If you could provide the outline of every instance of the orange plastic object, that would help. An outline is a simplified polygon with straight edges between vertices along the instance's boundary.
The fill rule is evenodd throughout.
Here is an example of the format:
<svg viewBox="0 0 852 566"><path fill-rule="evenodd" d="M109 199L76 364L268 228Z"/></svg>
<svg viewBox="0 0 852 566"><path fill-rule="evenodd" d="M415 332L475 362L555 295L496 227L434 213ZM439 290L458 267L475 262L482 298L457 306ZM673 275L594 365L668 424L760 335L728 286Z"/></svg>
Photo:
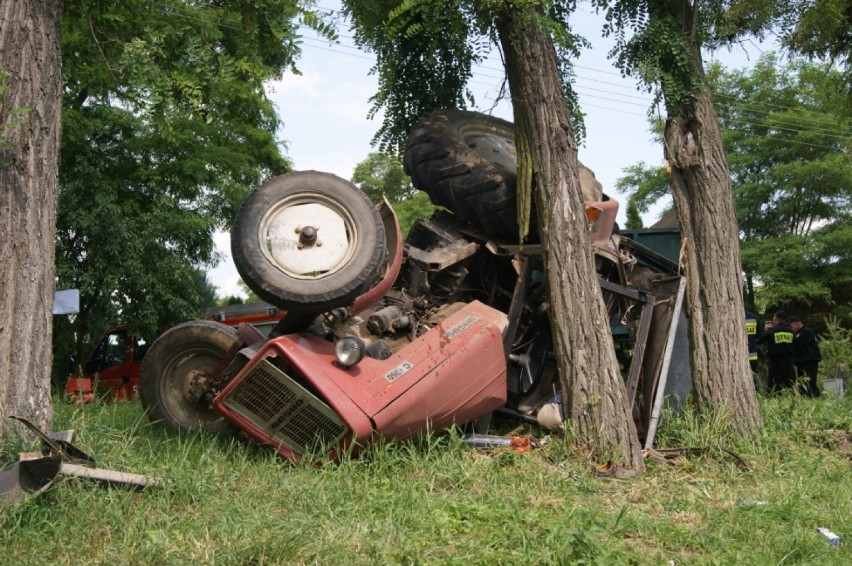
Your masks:
<svg viewBox="0 0 852 566"><path fill-rule="evenodd" d="M69 378L66 384L66 396L73 404L85 404L93 402L94 396L92 389L92 382L90 378Z"/></svg>

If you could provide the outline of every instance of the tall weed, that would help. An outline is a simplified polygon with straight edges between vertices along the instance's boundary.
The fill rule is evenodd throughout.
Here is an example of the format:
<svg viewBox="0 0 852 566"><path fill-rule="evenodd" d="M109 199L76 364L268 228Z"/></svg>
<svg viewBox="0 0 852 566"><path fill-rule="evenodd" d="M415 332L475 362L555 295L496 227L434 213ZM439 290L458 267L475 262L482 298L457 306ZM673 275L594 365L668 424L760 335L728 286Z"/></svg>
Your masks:
<svg viewBox="0 0 852 566"><path fill-rule="evenodd" d="M818 339L822 358L819 368L820 381L836 378L839 366L843 364L846 368L847 374L852 372L852 329L843 327L835 316L826 318L827 331Z"/></svg>
<svg viewBox="0 0 852 566"><path fill-rule="evenodd" d="M660 427L655 437L655 445L665 447L701 447L714 446L727 443L732 440L734 431L731 425L731 417L729 412L722 408L698 410L691 402L683 407L680 414L676 415L667 410L664 414Z"/></svg>

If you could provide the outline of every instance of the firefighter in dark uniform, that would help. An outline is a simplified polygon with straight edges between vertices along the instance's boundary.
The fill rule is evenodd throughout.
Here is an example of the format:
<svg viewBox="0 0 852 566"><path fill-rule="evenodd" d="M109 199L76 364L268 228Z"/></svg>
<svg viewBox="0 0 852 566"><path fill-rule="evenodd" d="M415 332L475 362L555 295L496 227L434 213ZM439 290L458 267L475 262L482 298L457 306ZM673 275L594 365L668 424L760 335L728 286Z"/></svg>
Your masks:
<svg viewBox="0 0 852 566"><path fill-rule="evenodd" d="M817 397L821 395L817 381L818 365L822 358L819 346L814 332L797 317L791 316L788 321L790 327L794 334L792 345L794 365L799 376L805 374L808 379L805 390L806 394L811 397Z"/></svg>
<svg viewBox="0 0 852 566"><path fill-rule="evenodd" d="M757 374L758 370L758 339L762 333L759 331L758 320L758 316L748 311L745 311L745 325L747 337L748 347L749 362L753 373Z"/></svg>
<svg viewBox="0 0 852 566"><path fill-rule="evenodd" d="M777 311L773 317L774 325L757 340L758 344L766 343L768 347L767 357L768 361L768 388L770 392L777 391L781 389L792 387L795 382L795 372L793 362L793 353L792 346L794 333L787 324L787 314L783 311Z"/></svg>

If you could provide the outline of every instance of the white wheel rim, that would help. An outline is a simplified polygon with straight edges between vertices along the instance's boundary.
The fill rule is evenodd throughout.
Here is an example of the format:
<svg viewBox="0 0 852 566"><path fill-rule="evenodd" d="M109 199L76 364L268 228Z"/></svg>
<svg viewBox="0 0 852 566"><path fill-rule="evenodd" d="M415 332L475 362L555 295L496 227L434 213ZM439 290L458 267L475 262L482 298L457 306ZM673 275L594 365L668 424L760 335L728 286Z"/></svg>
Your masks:
<svg viewBox="0 0 852 566"><path fill-rule="evenodd" d="M291 277L299 279L319 279L342 269L351 260L357 245L357 228L350 214L339 204L321 195L310 194L293 196L282 200L265 214L260 224L258 237L267 260L281 271ZM304 240L303 231L307 226L317 231L315 240Z"/></svg>

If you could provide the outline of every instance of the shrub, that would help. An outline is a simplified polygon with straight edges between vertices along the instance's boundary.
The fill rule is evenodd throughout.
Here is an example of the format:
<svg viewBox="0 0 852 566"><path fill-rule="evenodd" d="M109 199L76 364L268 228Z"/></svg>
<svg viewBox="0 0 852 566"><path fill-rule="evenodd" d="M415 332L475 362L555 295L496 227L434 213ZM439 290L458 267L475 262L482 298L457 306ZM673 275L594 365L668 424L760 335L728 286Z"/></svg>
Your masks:
<svg viewBox="0 0 852 566"><path fill-rule="evenodd" d="M819 373L822 380L834 378L837 374L839 364L844 364L848 372L852 362L852 329L844 328L835 316L826 318L827 331L819 339L820 350L822 355L822 360Z"/></svg>

